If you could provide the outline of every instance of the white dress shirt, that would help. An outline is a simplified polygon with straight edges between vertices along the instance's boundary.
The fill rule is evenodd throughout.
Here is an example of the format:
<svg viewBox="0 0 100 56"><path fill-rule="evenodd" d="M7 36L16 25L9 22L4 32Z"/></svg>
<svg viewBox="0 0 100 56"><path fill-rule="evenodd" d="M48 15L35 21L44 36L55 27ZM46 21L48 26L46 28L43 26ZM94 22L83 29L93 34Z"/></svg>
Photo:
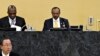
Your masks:
<svg viewBox="0 0 100 56"><path fill-rule="evenodd" d="M3 50L2 52L2 56L10 56L9 55L9 53L6 55L3 53Z"/></svg>
<svg viewBox="0 0 100 56"><path fill-rule="evenodd" d="M57 28L60 28L60 18L59 17L55 20L53 17L53 29L54 27L54 22L57 22L58 25Z"/></svg>
<svg viewBox="0 0 100 56"><path fill-rule="evenodd" d="M16 16L13 20L9 17L8 16L10 25L12 25L12 22L14 26L16 23Z"/></svg>
<svg viewBox="0 0 100 56"><path fill-rule="evenodd" d="M9 16L8 19L9 17L9 21L11 28L16 28L16 31L21 31L23 29L19 26L15 25L16 23L16 17L13 19L12 20Z"/></svg>

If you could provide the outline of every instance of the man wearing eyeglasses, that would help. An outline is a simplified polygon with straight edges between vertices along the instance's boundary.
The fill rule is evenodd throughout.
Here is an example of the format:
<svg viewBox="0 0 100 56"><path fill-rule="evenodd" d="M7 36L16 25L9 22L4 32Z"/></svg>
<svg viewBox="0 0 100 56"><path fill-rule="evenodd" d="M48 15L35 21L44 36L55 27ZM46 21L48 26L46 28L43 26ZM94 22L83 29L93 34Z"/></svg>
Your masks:
<svg viewBox="0 0 100 56"><path fill-rule="evenodd" d="M19 56L19 54L12 52L12 43L10 38L6 37L5 37L0 41L0 45L1 51L0 52L0 56Z"/></svg>

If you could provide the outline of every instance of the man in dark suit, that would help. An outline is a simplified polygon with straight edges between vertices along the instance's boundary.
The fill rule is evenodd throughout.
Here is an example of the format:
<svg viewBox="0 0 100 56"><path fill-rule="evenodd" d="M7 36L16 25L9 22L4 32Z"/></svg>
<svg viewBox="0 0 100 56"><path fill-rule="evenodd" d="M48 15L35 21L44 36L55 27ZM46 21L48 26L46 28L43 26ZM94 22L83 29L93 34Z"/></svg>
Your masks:
<svg viewBox="0 0 100 56"><path fill-rule="evenodd" d="M51 29L52 28L65 28L69 29L69 23L67 19L60 17L60 8L56 7L53 7L51 11L52 15L52 18L45 20L44 24L43 31L47 31Z"/></svg>
<svg viewBox="0 0 100 56"><path fill-rule="evenodd" d="M19 54L12 52L12 44L11 39L5 36L0 42L0 46L1 50L0 52L0 56L19 56Z"/></svg>
<svg viewBox="0 0 100 56"><path fill-rule="evenodd" d="M14 5L10 5L8 8L8 13L7 11L8 15L9 16L6 16L0 19L0 28L6 29L7 28L11 28L12 25L15 25L21 27L21 31L24 31L26 28L26 24L24 18L17 16L16 17L17 10L15 6Z"/></svg>

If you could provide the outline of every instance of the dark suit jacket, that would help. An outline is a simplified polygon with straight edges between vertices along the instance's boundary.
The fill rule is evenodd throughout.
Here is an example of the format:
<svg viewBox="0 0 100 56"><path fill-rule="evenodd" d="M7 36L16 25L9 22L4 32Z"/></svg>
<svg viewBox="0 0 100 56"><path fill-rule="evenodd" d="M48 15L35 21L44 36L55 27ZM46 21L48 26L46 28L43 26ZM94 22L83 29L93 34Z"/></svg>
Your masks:
<svg viewBox="0 0 100 56"><path fill-rule="evenodd" d="M10 56L21 56L19 54L12 52L11 51ZM0 56L2 56L2 52L0 50Z"/></svg>
<svg viewBox="0 0 100 56"><path fill-rule="evenodd" d="M44 31L50 30L50 28L53 28L53 18L52 18L45 20L43 30ZM63 28L63 23L65 26L65 28L69 29L69 23L67 19L61 18L60 19L60 27Z"/></svg>
<svg viewBox="0 0 100 56"><path fill-rule="evenodd" d="M8 16L1 18L0 21L0 28L10 28L10 24L9 21ZM22 27L23 27L22 31L24 31L26 29L26 25L24 28L23 26L27 24L25 22L24 18L17 16L16 17L16 24L15 25Z"/></svg>

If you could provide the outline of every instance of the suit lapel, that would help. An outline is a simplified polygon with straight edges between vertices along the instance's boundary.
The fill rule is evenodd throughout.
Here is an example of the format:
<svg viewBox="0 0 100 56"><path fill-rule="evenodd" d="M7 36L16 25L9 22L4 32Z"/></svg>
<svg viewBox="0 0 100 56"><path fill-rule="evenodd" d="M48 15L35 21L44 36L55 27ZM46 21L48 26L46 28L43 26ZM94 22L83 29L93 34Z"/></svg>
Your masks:
<svg viewBox="0 0 100 56"><path fill-rule="evenodd" d="M0 49L0 56L2 56L2 51Z"/></svg>
<svg viewBox="0 0 100 56"><path fill-rule="evenodd" d="M50 26L51 24L50 28L53 28L53 18L51 18L50 23L51 21Z"/></svg>
<svg viewBox="0 0 100 56"><path fill-rule="evenodd" d="M1 52L0 55L1 56L2 56Z"/></svg>
<svg viewBox="0 0 100 56"><path fill-rule="evenodd" d="M6 20L5 21L7 22L5 22L7 25L7 27L10 27L9 19L8 16Z"/></svg>
<svg viewBox="0 0 100 56"><path fill-rule="evenodd" d="M60 19L60 27L63 28L64 26L62 25L65 25L65 21L61 18Z"/></svg>
<svg viewBox="0 0 100 56"><path fill-rule="evenodd" d="M16 21L15 25L18 25L18 21L17 23L18 20L16 16Z"/></svg>
<svg viewBox="0 0 100 56"><path fill-rule="evenodd" d="M21 23L19 19L16 15L16 21L15 25L20 26L21 26L22 21Z"/></svg>
<svg viewBox="0 0 100 56"><path fill-rule="evenodd" d="M11 52L9 55L10 56L12 56Z"/></svg>
<svg viewBox="0 0 100 56"><path fill-rule="evenodd" d="M62 27L63 22L61 18L60 19L60 25L61 29Z"/></svg>
<svg viewBox="0 0 100 56"><path fill-rule="evenodd" d="M16 15L16 21L15 25L20 26L21 26L20 23L21 25L20 21Z"/></svg>
<svg viewBox="0 0 100 56"><path fill-rule="evenodd" d="M10 56L12 56L11 52L9 55Z"/></svg>

